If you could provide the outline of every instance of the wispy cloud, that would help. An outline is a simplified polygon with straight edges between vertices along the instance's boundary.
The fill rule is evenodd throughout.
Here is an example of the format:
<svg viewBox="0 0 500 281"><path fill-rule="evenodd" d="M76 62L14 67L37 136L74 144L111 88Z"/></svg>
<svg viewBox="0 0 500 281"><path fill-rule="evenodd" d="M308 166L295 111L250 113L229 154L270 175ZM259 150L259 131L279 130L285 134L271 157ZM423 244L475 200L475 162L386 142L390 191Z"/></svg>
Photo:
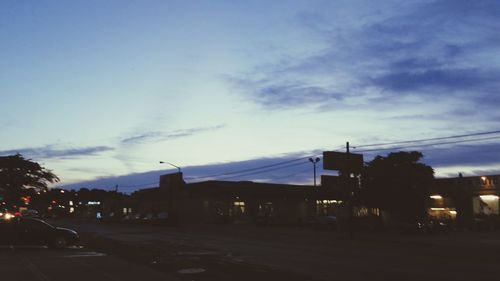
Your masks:
<svg viewBox="0 0 500 281"><path fill-rule="evenodd" d="M99 154L105 152L114 150L114 148L106 146L81 147L65 148L61 148L56 145L49 145L41 147L25 148L0 151L0 155L10 155L18 153L30 158L42 159L65 158L74 158L84 156L91 156Z"/></svg>
<svg viewBox="0 0 500 281"><path fill-rule="evenodd" d="M255 70L229 81L241 88L249 99L269 109L325 105L337 104L350 105L357 103L373 109L399 99L410 97L414 106L428 103L430 97L445 99L448 107L469 105L474 106L488 101L486 106L493 107L500 105L497 89L500 85L500 68L496 60L500 51L500 40L498 36L500 1L437 0L433 1L389 1L383 4L366 1L339 1L322 3L322 8L315 7L298 15L297 24L321 40L321 49L296 57L283 56L281 60L265 65L256 66ZM490 113L482 112L487 119ZM453 100L461 101L454 104Z"/></svg>
<svg viewBox="0 0 500 281"><path fill-rule="evenodd" d="M207 132L219 130L225 127L225 125L216 125L218 126L205 127L201 127L185 129L177 130L169 132L161 132L157 131L144 133L130 136L125 138L121 140L121 144L127 145L128 144L136 144L150 142L157 142L191 136L202 133Z"/></svg>

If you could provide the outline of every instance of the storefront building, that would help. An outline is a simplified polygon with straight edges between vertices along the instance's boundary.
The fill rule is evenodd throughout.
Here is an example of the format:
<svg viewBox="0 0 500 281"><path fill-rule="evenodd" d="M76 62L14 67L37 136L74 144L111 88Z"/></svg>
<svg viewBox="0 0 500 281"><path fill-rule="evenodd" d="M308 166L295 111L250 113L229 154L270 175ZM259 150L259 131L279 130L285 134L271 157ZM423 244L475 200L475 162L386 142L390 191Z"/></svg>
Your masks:
<svg viewBox="0 0 500 281"><path fill-rule="evenodd" d="M485 220L496 221L500 219L499 203L500 189L500 175L478 176L464 177L460 175L456 178L448 178L436 179L429 200L429 206L428 211L430 216L437 219L446 220L453 220L460 224L469 225L480 220Z"/></svg>

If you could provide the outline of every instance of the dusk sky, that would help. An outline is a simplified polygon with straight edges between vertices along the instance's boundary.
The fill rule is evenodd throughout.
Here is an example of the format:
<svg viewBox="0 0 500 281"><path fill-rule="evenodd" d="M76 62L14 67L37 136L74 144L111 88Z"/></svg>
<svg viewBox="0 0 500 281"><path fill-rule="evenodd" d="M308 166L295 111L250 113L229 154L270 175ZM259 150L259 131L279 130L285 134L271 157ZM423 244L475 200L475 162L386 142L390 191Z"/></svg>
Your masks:
<svg viewBox="0 0 500 281"><path fill-rule="evenodd" d="M19 153L42 164L62 178L58 186L109 188L117 184L125 190L157 184L159 174L177 170L158 161L166 161L182 167L185 178L195 178L264 166L320 154L325 150L339 150L349 141L353 147L352 152L361 151L364 145L500 131L500 1L449 0L445 1L358 1L354 0L306 1L166 1L87 0L57 1L6 1L0 1L0 155ZM500 133L445 139L439 146L424 142L407 149L423 151L425 162L433 166L437 176L471 175L500 173ZM204 179L250 180L312 184L312 164L304 159L287 168L237 177L208 177ZM365 154L365 162L377 154L384 155L394 150L374 150ZM365 149L386 148L391 146L373 146Z"/></svg>

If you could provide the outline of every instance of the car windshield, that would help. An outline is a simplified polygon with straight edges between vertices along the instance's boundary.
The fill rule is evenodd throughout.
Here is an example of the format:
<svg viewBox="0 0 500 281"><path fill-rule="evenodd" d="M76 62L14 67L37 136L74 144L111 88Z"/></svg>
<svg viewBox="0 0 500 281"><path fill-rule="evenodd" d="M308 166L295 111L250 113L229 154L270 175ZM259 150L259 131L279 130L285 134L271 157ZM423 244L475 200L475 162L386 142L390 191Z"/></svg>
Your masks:
<svg viewBox="0 0 500 281"><path fill-rule="evenodd" d="M18 222L23 226L32 229L41 229L54 228L54 227L47 223L43 221L35 219L22 219Z"/></svg>

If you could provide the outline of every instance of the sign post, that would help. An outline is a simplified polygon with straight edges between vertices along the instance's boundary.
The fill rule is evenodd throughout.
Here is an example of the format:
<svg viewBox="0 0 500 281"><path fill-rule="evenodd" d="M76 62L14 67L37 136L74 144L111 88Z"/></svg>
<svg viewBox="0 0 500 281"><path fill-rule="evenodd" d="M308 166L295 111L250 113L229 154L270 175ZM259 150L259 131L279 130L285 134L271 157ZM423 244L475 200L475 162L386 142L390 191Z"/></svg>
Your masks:
<svg viewBox="0 0 500 281"><path fill-rule="evenodd" d="M334 170L339 171L339 179L343 179L340 181L346 185L344 188L347 192L349 214L348 223L349 235L352 237L354 233L353 217L354 197L354 191L359 186L359 182L356 179L357 175L361 174L363 166L363 155L350 153L349 142L346 142L346 153L331 151L327 151L323 152L323 169L328 170Z"/></svg>

